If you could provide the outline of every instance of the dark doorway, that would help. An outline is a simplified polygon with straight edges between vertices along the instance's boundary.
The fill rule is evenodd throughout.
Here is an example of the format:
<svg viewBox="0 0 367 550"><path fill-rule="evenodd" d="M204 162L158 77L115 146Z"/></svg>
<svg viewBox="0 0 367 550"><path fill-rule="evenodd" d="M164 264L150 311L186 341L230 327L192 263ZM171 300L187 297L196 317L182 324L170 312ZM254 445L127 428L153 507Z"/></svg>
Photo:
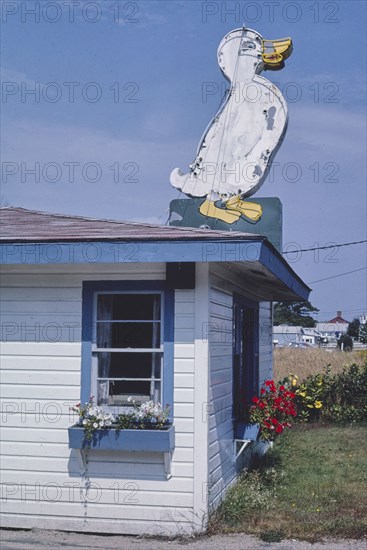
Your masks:
<svg viewBox="0 0 367 550"><path fill-rule="evenodd" d="M259 304L246 299L238 294L234 295L233 328L233 416L235 424L235 436L241 439L246 419L246 410L253 396L258 394L259 388Z"/></svg>

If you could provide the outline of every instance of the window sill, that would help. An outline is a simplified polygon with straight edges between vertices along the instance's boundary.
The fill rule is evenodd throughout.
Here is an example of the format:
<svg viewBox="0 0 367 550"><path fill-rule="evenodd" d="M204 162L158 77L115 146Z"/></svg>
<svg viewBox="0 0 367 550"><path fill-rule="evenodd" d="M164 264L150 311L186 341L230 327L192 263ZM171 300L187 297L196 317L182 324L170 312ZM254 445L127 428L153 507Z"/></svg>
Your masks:
<svg viewBox="0 0 367 550"><path fill-rule="evenodd" d="M69 444L69 448L85 450L89 448L95 450L108 451L129 451L152 452L172 452L175 447L175 429L172 424L168 429L158 430L130 429L117 430L115 429L107 429L95 430L92 440L90 442L84 439L84 430L80 425L75 425L68 428Z"/></svg>

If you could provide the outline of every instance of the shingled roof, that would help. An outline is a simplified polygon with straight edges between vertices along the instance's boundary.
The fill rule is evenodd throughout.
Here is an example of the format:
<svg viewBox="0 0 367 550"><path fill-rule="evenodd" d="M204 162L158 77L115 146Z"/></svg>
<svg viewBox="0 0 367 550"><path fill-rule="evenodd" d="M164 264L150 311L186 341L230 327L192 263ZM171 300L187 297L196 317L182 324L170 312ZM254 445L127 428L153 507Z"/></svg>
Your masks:
<svg viewBox="0 0 367 550"><path fill-rule="evenodd" d="M232 239L251 240L263 240L267 239L261 236L242 232L202 229L155 225L151 224L90 218L30 210L18 207L6 207L0 209L0 241L5 242L33 242L78 241L82 240L89 241L141 241L204 240Z"/></svg>

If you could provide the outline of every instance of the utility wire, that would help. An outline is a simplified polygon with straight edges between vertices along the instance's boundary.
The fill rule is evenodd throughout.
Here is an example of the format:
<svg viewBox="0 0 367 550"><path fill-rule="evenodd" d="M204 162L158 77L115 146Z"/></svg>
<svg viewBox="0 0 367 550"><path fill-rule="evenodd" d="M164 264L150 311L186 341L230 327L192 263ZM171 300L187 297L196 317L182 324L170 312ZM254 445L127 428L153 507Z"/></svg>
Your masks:
<svg viewBox="0 0 367 550"><path fill-rule="evenodd" d="M296 248L294 251L283 251L282 254L293 254L301 252L306 252L310 251L321 250L339 247L348 246L357 244L366 243L367 241L367 240L360 240L362 241L357 241L346 243L329 245L321 247L317 247L305 249L300 249L300 250Z"/></svg>
<svg viewBox="0 0 367 550"><path fill-rule="evenodd" d="M328 277L318 280L312 281L306 284L312 284L332 279L346 275L364 270L366 270L367 269L367 265L366 267L361 268L350 271L336 275Z"/></svg>
<svg viewBox="0 0 367 550"><path fill-rule="evenodd" d="M366 310L366 308L365 308L361 307L363 308L349 309L344 309L343 307L343 313L348 312L348 313L355 312L365 312ZM331 314L335 313L335 310L332 310L328 311L320 311L314 314L317 315L322 315Z"/></svg>

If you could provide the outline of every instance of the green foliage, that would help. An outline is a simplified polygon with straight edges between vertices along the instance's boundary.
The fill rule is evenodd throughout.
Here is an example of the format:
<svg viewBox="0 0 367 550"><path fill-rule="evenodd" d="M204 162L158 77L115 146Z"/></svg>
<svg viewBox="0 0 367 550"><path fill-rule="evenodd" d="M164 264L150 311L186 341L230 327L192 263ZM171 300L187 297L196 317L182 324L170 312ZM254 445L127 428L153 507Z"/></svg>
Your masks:
<svg viewBox="0 0 367 550"><path fill-rule="evenodd" d="M274 307L274 325L279 325L300 326L310 328L314 327L316 323L315 319L309 313L320 311L308 301L299 301L290 303L286 302L277 302Z"/></svg>
<svg viewBox="0 0 367 550"><path fill-rule="evenodd" d="M314 422L320 420L332 423L358 423L367 421L367 362L363 365L354 364L344 367L342 372L332 375L329 366L324 369L324 373L309 376L295 389L296 397L297 419L302 422Z"/></svg>
<svg viewBox="0 0 367 550"><path fill-rule="evenodd" d="M168 427L168 419L170 410L168 405L163 408L160 403L154 403L152 400L141 404L140 406L136 405L134 400L129 398L131 404L132 402L133 409L120 414L115 418L115 425L116 429L164 429Z"/></svg>
<svg viewBox="0 0 367 550"><path fill-rule="evenodd" d="M247 514L257 512L261 510L268 510L274 507L275 503L272 500L272 491L267 484L263 482L262 475L259 471L255 470L254 471L246 472L240 475L235 486L232 487L227 493L226 498L221 505L216 515L230 525L236 525Z"/></svg>
<svg viewBox="0 0 367 550"><path fill-rule="evenodd" d="M117 416L114 423L114 427L118 430L129 429L137 428L138 427L135 419L135 414L132 412L128 412L126 413L122 413Z"/></svg>
<svg viewBox="0 0 367 550"><path fill-rule="evenodd" d="M359 336L360 322L358 318L355 318L348 324L347 335L356 340L358 340Z"/></svg>
<svg viewBox="0 0 367 550"><path fill-rule="evenodd" d="M363 324L361 324L359 330L359 341L364 344L367 344L367 323Z"/></svg>
<svg viewBox="0 0 367 550"><path fill-rule="evenodd" d="M353 347L353 342L352 338L348 335L346 334L342 334L337 343L338 347L344 351L347 352L352 351Z"/></svg>
<svg viewBox="0 0 367 550"><path fill-rule="evenodd" d="M330 368L327 366L323 375L319 373L313 375L309 375L298 387L296 391L296 399L297 419L302 422L316 421L319 420L324 406L325 392L326 388L330 382Z"/></svg>

